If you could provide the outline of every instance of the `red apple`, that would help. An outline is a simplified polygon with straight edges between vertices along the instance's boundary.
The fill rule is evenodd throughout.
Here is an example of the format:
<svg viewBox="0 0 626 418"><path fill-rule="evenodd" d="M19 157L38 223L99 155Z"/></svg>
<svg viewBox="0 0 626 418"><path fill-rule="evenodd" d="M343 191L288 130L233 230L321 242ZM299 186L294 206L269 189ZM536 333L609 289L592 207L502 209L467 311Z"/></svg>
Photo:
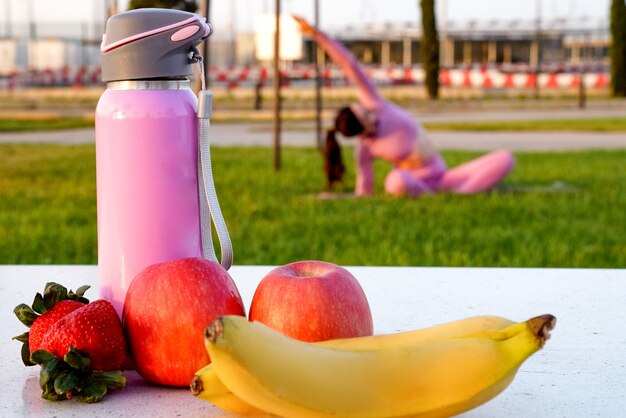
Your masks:
<svg viewBox="0 0 626 418"><path fill-rule="evenodd" d="M122 318L127 339L136 370L147 381L159 384L175 386L188 386L195 372L210 362L203 340L204 329L218 316L229 314L245 316L245 308L235 283L223 267L216 262L198 258L185 258L149 266L137 275L130 284L125 300Z"/></svg>
<svg viewBox="0 0 626 418"><path fill-rule="evenodd" d="M291 337L304 341L312 342L333 339L372 335L373 327L371 311L364 291L354 276L347 269L331 263L313 260L296 262L273 269L261 280L252 299L249 315L250 321L258 321Z"/></svg>

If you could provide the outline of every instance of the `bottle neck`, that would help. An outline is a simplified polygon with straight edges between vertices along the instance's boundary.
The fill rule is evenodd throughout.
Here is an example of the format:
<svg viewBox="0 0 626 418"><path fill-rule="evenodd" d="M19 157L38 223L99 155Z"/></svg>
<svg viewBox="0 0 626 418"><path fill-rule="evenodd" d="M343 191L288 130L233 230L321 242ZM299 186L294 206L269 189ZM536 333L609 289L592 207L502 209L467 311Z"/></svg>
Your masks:
<svg viewBox="0 0 626 418"><path fill-rule="evenodd" d="M152 79L148 80L131 80L111 81L106 83L106 88L113 90L182 90L191 89L190 82L188 79Z"/></svg>

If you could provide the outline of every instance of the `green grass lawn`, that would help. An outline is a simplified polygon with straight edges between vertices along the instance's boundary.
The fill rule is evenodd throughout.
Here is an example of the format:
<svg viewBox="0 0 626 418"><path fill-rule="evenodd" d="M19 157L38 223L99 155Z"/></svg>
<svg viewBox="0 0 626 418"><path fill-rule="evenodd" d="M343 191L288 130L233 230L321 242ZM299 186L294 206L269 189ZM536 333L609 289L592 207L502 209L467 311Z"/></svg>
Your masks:
<svg viewBox="0 0 626 418"><path fill-rule="evenodd" d="M323 187L321 158L314 149L284 149L283 168L277 173L273 171L271 148L213 148L214 172L223 212L231 232L236 264L281 264L304 259L320 259L343 265L570 267L626 267L626 180L623 169L626 151L550 153L517 153L518 167L498 190L478 195L464 196L442 194L413 199L397 199L383 195L382 182L389 167L381 162L376 165L377 189L375 196L361 199L321 200L316 197ZM0 150L0 264L97 263L95 165L94 145L4 145ZM448 165L455 165L478 155L470 152L444 152ZM346 149L347 166L351 169L343 189L348 192L354 183L351 153Z"/></svg>
<svg viewBox="0 0 626 418"><path fill-rule="evenodd" d="M429 130L466 131L485 131L489 132L502 131L581 131L604 132L626 132L626 118L597 118L586 119L540 120L498 121L441 122L434 122L424 123L424 127ZM22 118L0 119L0 132L6 132L87 128L95 126L93 119L76 117L64 117L62 118L50 118L42 119ZM232 116L227 113L216 114L214 120L223 123L235 123L246 120L246 116ZM312 116L289 117L287 121L312 121ZM272 115L268 113L265 122L270 122Z"/></svg>
<svg viewBox="0 0 626 418"><path fill-rule="evenodd" d="M425 128L429 130L477 131L578 131L609 132L622 132L626 131L626 118L604 118L592 119L560 119L538 120L500 121L453 122L439 123L424 123Z"/></svg>
<svg viewBox="0 0 626 418"><path fill-rule="evenodd" d="M65 117L59 118L55 117L53 118L44 118L40 119L36 118L14 118L6 119L0 118L0 132L12 132L31 131L54 130L66 129L87 128L95 126L93 119L74 117Z"/></svg>

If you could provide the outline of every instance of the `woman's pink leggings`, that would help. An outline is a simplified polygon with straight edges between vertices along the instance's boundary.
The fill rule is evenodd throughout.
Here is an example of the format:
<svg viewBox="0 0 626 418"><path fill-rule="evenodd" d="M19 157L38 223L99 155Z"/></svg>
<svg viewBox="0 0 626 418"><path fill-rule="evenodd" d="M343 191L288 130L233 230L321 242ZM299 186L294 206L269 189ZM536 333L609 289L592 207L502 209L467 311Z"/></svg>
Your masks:
<svg viewBox="0 0 626 418"><path fill-rule="evenodd" d="M503 150L497 150L447 170L445 164L441 158L435 158L427 167L414 171L394 168L387 176L385 182L385 189L388 194L395 196L409 196L416 197L423 193L442 191L463 194L469 194L481 192L490 189L502 181L515 166L515 159L509 151Z"/></svg>

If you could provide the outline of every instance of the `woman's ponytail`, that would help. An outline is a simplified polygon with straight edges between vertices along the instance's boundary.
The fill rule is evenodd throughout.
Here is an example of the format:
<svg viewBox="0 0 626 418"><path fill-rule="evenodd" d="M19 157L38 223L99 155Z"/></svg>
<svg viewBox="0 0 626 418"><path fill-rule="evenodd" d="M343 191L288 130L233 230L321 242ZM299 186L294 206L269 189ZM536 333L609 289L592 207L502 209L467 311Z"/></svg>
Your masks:
<svg viewBox="0 0 626 418"><path fill-rule="evenodd" d="M335 183L342 181L345 170L345 165L344 167L340 146L336 138L336 128L328 129L324 151L325 168L325 172L327 180L327 189L332 189Z"/></svg>

